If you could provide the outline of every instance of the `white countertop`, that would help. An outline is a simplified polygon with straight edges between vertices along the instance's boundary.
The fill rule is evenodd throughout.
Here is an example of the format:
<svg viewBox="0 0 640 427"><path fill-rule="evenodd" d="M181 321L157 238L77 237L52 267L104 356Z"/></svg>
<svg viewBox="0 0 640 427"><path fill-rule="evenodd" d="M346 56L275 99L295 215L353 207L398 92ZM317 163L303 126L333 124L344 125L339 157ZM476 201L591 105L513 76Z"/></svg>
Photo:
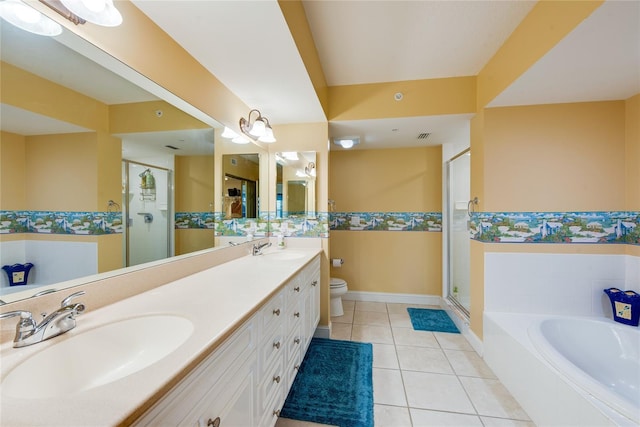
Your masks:
<svg viewBox="0 0 640 427"><path fill-rule="evenodd" d="M23 360L48 347L106 323L142 315L171 314L184 317L192 321L194 328L192 335L176 350L156 363L120 380L81 392L53 398L20 399L0 394L0 423L3 427L48 425L81 426L110 426L132 421L133 414L140 416L142 410L147 409L171 386L184 377L195 364L203 359L250 316L293 275L322 251L318 248L304 249L290 249L305 254L302 258L291 260L269 261L268 256L245 256L96 310L87 309L83 314L78 316L76 328L62 335L28 347L13 349L11 341L0 347L0 370L2 379ZM82 302L81 296L73 302Z"/></svg>

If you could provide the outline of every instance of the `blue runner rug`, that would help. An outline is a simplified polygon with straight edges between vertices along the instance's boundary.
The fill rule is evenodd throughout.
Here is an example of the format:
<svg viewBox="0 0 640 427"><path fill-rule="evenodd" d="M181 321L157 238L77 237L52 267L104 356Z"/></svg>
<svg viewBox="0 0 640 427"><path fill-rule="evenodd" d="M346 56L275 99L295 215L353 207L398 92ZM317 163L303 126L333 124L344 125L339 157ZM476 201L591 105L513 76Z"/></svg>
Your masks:
<svg viewBox="0 0 640 427"><path fill-rule="evenodd" d="M372 361L372 344L319 338L313 338L286 400L280 415L285 418L344 427L374 427L373 406Z"/></svg>
<svg viewBox="0 0 640 427"><path fill-rule="evenodd" d="M407 307L414 330L455 333L460 333L455 324L444 310L432 309L408 308Z"/></svg>

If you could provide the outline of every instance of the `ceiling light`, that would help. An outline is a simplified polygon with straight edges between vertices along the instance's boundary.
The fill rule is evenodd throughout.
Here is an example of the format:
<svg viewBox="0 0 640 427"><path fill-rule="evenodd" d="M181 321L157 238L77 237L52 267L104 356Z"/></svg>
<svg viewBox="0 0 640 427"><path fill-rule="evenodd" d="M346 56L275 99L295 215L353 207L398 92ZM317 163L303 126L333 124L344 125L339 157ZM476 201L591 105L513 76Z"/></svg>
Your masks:
<svg viewBox="0 0 640 427"><path fill-rule="evenodd" d="M113 4L113 0L61 0L62 4L73 13L86 20L95 24L103 26L112 27L119 26L122 22L122 16Z"/></svg>
<svg viewBox="0 0 640 427"><path fill-rule="evenodd" d="M260 111L256 109L251 109L247 119L241 116L239 123L241 131L246 135L255 141L256 140L267 143L271 143L276 142L272 129L267 118L261 115ZM252 119L252 114L256 113L258 116Z"/></svg>
<svg viewBox="0 0 640 427"><path fill-rule="evenodd" d="M341 138L334 138L334 143L340 146L345 149L349 149L358 144L359 142L359 138L357 137L345 137Z"/></svg>
<svg viewBox="0 0 640 427"><path fill-rule="evenodd" d="M47 36L56 36L62 33L62 27L57 23L33 8L19 0L5 0L0 3L0 17L11 24L21 29L35 34Z"/></svg>

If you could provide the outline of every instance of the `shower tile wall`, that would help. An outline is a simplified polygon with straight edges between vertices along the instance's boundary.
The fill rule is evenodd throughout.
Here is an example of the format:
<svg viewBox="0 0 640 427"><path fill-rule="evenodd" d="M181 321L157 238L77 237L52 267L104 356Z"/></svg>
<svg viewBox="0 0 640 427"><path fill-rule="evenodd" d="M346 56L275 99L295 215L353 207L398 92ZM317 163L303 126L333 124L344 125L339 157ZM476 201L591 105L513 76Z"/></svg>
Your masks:
<svg viewBox="0 0 640 427"><path fill-rule="evenodd" d="M516 253L485 253L485 312L508 312L592 316L611 316L610 302L602 289L613 287L624 289L632 289L640 293L640 258L626 255Z"/></svg>

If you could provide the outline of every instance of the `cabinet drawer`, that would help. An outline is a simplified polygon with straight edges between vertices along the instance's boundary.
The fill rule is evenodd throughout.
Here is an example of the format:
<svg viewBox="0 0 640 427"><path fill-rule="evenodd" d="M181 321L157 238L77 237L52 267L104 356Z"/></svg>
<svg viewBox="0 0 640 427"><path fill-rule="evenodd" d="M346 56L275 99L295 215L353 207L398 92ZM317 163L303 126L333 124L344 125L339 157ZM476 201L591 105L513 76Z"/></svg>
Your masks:
<svg viewBox="0 0 640 427"><path fill-rule="evenodd" d="M268 301L262 309L260 310L259 315L261 323L261 334L263 335L267 333L284 317L285 304L284 303L284 291L281 291Z"/></svg>
<svg viewBox="0 0 640 427"><path fill-rule="evenodd" d="M284 385L286 381L286 376L284 368L283 358L279 358L277 362L271 365L266 371L263 377L261 377L261 382L259 385L258 397L259 401L259 409L260 413L264 413L268 409L273 409L269 407L274 400L274 394L282 394L284 391Z"/></svg>
<svg viewBox="0 0 640 427"><path fill-rule="evenodd" d="M284 359L285 349L285 341L284 326L281 324L277 326L265 337L261 341L259 349L259 364L260 366L259 371L261 374L267 370L274 362L278 358Z"/></svg>

